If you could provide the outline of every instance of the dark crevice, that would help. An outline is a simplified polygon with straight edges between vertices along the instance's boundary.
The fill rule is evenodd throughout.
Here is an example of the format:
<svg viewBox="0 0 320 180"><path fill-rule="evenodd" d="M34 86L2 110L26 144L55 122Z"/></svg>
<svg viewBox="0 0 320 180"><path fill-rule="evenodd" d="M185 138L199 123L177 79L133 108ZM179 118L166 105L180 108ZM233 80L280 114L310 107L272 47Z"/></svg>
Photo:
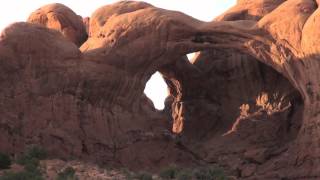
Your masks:
<svg viewBox="0 0 320 180"><path fill-rule="evenodd" d="M89 155L89 153L86 145L84 140L82 140L82 147L81 151L84 155L85 154Z"/></svg>

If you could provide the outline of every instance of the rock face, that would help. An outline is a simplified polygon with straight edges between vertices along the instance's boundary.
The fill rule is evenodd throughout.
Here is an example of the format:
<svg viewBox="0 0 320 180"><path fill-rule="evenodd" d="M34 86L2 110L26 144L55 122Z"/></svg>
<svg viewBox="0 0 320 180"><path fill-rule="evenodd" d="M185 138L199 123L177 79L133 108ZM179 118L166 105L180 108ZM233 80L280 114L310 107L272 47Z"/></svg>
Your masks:
<svg viewBox="0 0 320 180"><path fill-rule="evenodd" d="M90 18L84 20L62 4L49 5L39 9L30 16L27 23L16 23L6 28L2 33L0 39L0 150L14 154L21 152L30 144L37 144L46 148L52 156L67 158L74 157L110 165L125 166L138 170L148 168L155 169L173 163L188 166L214 163L223 166L228 173L235 175L239 179L320 179L319 117L320 100L319 87L319 57L320 47L317 42L320 32L317 27L319 11L317 2L312 0L262 0L257 1L243 0L214 21L207 23L199 21L182 13L156 8L146 3L125 1L99 8ZM150 101L143 93L146 82L157 71L161 71L169 87L170 95L166 102L166 110L161 112L155 110ZM190 64L185 55L192 52L200 52ZM89 36L85 42L87 29Z"/></svg>
<svg viewBox="0 0 320 180"><path fill-rule="evenodd" d="M28 22L45 26L46 27L52 29L54 29L60 32L69 40L79 46L87 39L87 34L86 29L83 23L82 22L82 17L76 14L69 8L61 4L55 3L57 4L50 4L42 7L38 9L30 15L27 21Z"/></svg>
<svg viewBox="0 0 320 180"><path fill-rule="evenodd" d="M286 0L238 0L238 1L237 5L233 7L229 10L223 14L216 18L216 20L232 21L239 20L258 20L262 18L264 16L272 11L285 1Z"/></svg>

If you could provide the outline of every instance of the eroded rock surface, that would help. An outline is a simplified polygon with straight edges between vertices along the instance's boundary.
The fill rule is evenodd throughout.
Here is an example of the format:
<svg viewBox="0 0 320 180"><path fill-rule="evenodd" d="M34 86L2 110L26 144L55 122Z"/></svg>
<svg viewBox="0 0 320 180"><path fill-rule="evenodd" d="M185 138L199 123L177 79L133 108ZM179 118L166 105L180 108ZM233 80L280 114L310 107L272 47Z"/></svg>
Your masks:
<svg viewBox="0 0 320 180"><path fill-rule="evenodd" d="M85 26L82 21L82 17L76 14L69 8L63 5L63 4L56 3L54 4L50 4L42 7L38 9L29 16L27 22L33 23L45 26L46 27L52 29L54 29L60 32L69 40L79 46L87 39L87 34Z"/></svg>
<svg viewBox="0 0 320 180"><path fill-rule="evenodd" d="M32 13L28 21L33 23L17 23L8 27L2 32L0 42L0 150L14 154L21 152L30 144L37 144L46 148L52 156L63 158L74 157L115 166L125 166L136 170L147 169L154 169L174 163L186 166L197 166L203 164L219 164L229 173L240 179L316 179L320 178L319 117L320 98L319 89L319 46L316 40L320 32L317 27L319 10L317 1L309 0L282 0L272 1L266 0L256 1L244 0L212 22L204 23L182 13L157 8L147 3L124 1L99 8L91 17L84 20L64 5L58 4L45 6ZM165 111L157 111L143 92L146 83L155 71L161 71L169 87L170 95L167 100ZM198 52L196 57L190 64L185 55L192 52ZM90 35L86 41L87 30Z"/></svg>

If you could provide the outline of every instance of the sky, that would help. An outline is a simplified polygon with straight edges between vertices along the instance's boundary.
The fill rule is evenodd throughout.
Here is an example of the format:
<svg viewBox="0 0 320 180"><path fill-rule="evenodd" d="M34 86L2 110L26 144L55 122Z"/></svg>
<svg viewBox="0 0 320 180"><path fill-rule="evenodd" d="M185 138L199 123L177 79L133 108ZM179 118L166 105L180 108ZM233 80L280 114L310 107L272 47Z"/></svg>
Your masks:
<svg viewBox="0 0 320 180"><path fill-rule="evenodd" d="M118 0L30 0L10 0L3 4L0 8L0 31L8 25L14 22L22 21L26 21L31 12L44 5L52 3L61 3L66 5L75 11L75 12L83 17L88 17L98 8L105 5L120 1ZM236 0L144 0L144 1L161 8L180 11L193 17L203 21L210 21L231 7L236 4ZM157 109L164 109L164 101L167 96L167 87L160 74L156 72L151 78L148 82L146 86L145 91L146 95L152 100L154 104Z"/></svg>

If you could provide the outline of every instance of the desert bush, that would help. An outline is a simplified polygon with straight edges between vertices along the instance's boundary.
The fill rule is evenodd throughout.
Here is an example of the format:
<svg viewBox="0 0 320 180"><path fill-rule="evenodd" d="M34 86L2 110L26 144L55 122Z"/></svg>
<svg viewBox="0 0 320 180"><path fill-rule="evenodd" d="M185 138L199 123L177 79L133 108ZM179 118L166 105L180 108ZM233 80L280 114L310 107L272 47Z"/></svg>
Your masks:
<svg viewBox="0 0 320 180"><path fill-rule="evenodd" d="M176 178L178 180L192 180L193 177L192 172L191 170L187 169L186 170L182 170L177 173Z"/></svg>
<svg viewBox="0 0 320 180"><path fill-rule="evenodd" d="M33 146L29 148L28 149L28 150L20 156L18 157L17 162L19 164L24 166L24 170L20 172L8 172L4 174L4 175L0 177L0 180L44 180L41 170L39 168L39 160L45 159L47 156L47 154L45 150L37 146Z"/></svg>
<svg viewBox="0 0 320 180"><path fill-rule="evenodd" d="M2 177L1 175L0 180L44 180L44 178L42 176L40 171L23 171L21 172L15 173L11 172L5 173Z"/></svg>
<svg viewBox="0 0 320 180"><path fill-rule="evenodd" d="M176 177L179 172L179 167L178 169L176 165L170 165L170 166L162 170L159 174L160 177L164 179L172 179L176 178Z"/></svg>
<svg viewBox="0 0 320 180"><path fill-rule="evenodd" d="M2 153L0 153L0 170L3 169L9 169L11 165L11 160L9 155Z"/></svg>
<svg viewBox="0 0 320 180"><path fill-rule="evenodd" d="M139 172L135 177L135 179L142 180L152 180L153 179L151 174L146 172Z"/></svg>
<svg viewBox="0 0 320 180"><path fill-rule="evenodd" d="M196 169L193 174L194 174L194 177L198 180L227 180L227 178L222 170L218 168L210 167L201 167L203 168Z"/></svg>
<svg viewBox="0 0 320 180"><path fill-rule="evenodd" d="M58 174L57 180L78 180L78 177L74 174L76 173L74 169L72 167L68 167Z"/></svg>
<svg viewBox="0 0 320 180"><path fill-rule="evenodd" d="M47 152L42 148L38 146L32 146L28 148L27 151L20 156L18 157L17 162L18 164L23 165L32 164L37 163L37 161L46 159L47 157Z"/></svg>
<svg viewBox="0 0 320 180"><path fill-rule="evenodd" d="M30 163L25 166L24 171L18 172L6 172L2 177L1 175L0 180L44 180L44 179L41 172L36 163Z"/></svg>
<svg viewBox="0 0 320 180"><path fill-rule="evenodd" d="M122 168L121 170L120 168L121 173L124 175L126 180L133 180L135 178L135 174L126 168Z"/></svg>
<svg viewBox="0 0 320 180"><path fill-rule="evenodd" d="M24 169L27 171L33 172L38 170L39 165L40 163L38 159L34 158L29 160L28 161L25 165L24 163Z"/></svg>

